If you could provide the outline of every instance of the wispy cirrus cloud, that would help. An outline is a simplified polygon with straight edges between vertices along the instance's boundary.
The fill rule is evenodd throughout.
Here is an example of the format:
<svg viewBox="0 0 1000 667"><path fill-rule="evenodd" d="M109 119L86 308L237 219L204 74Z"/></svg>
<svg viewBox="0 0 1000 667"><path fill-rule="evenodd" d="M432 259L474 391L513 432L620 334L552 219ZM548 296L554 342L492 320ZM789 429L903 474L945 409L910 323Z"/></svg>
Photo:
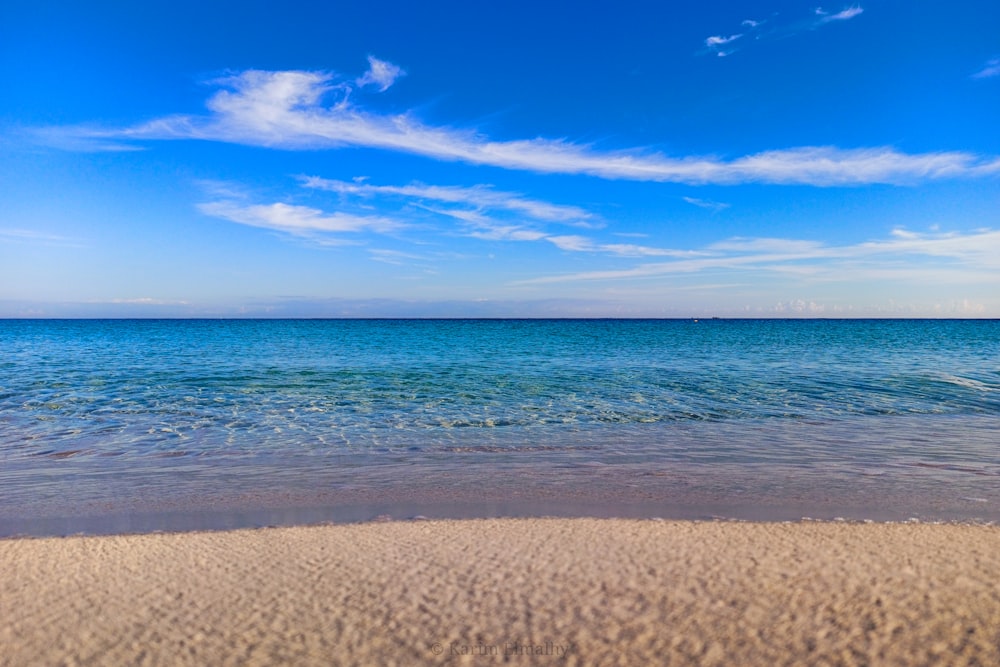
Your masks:
<svg viewBox="0 0 1000 667"><path fill-rule="evenodd" d="M990 59L983 65L981 69L970 76L977 79L990 78L1000 75L1000 57L995 57Z"/></svg>
<svg viewBox="0 0 1000 667"><path fill-rule="evenodd" d="M565 223L590 224L593 214L577 206L559 205L537 200L528 199L517 193L498 191L486 185L465 186L439 186L414 183L402 186L373 185L362 182L349 182L304 175L300 180L305 187L364 197L394 196L470 206L474 209L502 209L523 214L537 220Z"/></svg>
<svg viewBox="0 0 1000 667"><path fill-rule="evenodd" d="M833 14L817 6L809 17L784 20L781 16L776 14L768 19L744 19L740 25L745 31L726 37L717 35L706 38L703 53L713 53L718 56L728 56L756 42L787 37L817 29L825 25L850 20L862 14L865 10L859 5L851 5ZM741 40L736 44L732 43Z"/></svg>
<svg viewBox="0 0 1000 667"><path fill-rule="evenodd" d="M80 240L69 237L38 230L15 228L0 228L0 243L7 243L30 244L73 247L84 247Z"/></svg>
<svg viewBox="0 0 1000 667"><path fill-rule="evenodd" d="M742 34L737 33L726 37L720 36L711 36L705 39L706 46L713 47L723 46L737 40L742 37Z"/></svg>
<svg viewBox="0 0 1000 667"><path fill-rule="evenodd" d="M431 185L416 183L405 185L376 185L360 180L351 182L311 176L299 176L303 188L334 193L339 199L327 208L338 209L331 213L317 208L281 203L259 204L243 201L253 198L231 184L211 182L205 185L209 192L232 193L232 198L199 204L198 209L206 215L250 226L265 228L328 245L370 242L371 238L348 238L345 234L368 232L375 234L411 232L419 235L420 243L437 243L430 238L456 236L494 242L544 242L565 251L625 257L691 257L703 255L700 251L681 250L628 243L610 243L579 234L567 234L549 230L552 225L581 227L593 229L605 226L594 214L578 207L561 205L527 198L519 194L497 190L485 185L467 187ZM371 249L369 254L377 261L394 264L426 260L428 255L396 250ZM366 211L372 209L382 211L384 215L374 216Z"/></svg>
<svg viewBox="0 0 1000 667"><path fill-rule="evenodd" d="M611 254L626 257L668 256L673 257L683 257L698 256L701 252L661 248L631 244L602 243L586 237L575 235L561 235L559 236L548 236L543 239L564 251Z"/></svg>
<svg viewBox="0 0 1000 667"><path fill-rule="evenodd" d="M729 45L743 37L743 33L738 33L727 36L717 35L710 36L705 39L705 45L707 49L713 52L718 56L723 57L727 56L737 50L727 45Z"/></svg>
<svg viewBox="0 0 1000 667"><path fill-rule="evenodd" d="M689 204L705 209L717 212L730 207L730 204L686 196L681 199Z"/></svg>
<svg viewBox="0 0 1000 667"><path fill-rule="evenodd" d="M338 212L328 213L316 208L283 203L259 204L246 204L232 199L198 204L198 209L204 214L244 225L277 231L296 236L309 238L325 243L352 243L342 235L367 231L382 232L396 231L403 226L397 221L383 216L362 216Z"/></svg>
<svg viewBox="0 0 1000 667"><path fill-rule="evenodd" d="M895 227L887 238L838 247L816 240L777 238L730 238L698 248L668 248L630 243L615 243L583 235L548 231L547 224L569 224L578 219L591 220L594 215L581 209L528 199L519 194L499 191L486 186L463 187L414 184L399 186L333 180L312 176L301 176L303 187L327 191L351 198L375 199L378 210L387 210L386 197L399 200L391 219L406 218L405 208L414 206L459 223L458 227L423 228L425 233L454 234L486 241L533 242L547 243L565 252L596 254L619 258L672 258L670 262L644 263L634 267L541 277L521 282L535 284L624 279L716 271L766 272L816 280L837 280L849 274L852 279L932 278L941 281L967 281L1000 280L1000 231L981 229L966 233L937 231L917 232ZM281 212L311 228L327 216L303 207L280 208ZM395 251L372 251L375 260L398 264L410 259L426 260L426 256ZM691 204L712 209L725 204L685 197ZM240 209L240 215L251 209L256 220L262 207ZM277 205L263 208L272 216L278 210ZM513 218L503 218L503 212L517 212ZM417 228L416 220L406 225Z"/></svg>
<svg viewBox="0 0 1000 667"><path fill-rule="evenodd" d="M304 187L332 192L347 198L347 205L353 200L372 202L382 210L393 208L395 216L405 216L407 208L417 208L457 223L459 227L447 226L440 233L491 241L540 241L550 239L550 233L545 229L551 224L590 228L602 226L594 214L579 207L563 205L527 198L520 194L498 190L486 185L464 186L447 186L412 183L405 185L376 185L360 181L351 182L327 179L313 176L303 176L299 178Z"/></svg>
<svg viewBox="0 0 1000 667"><path fill-rule="evenodd" d="M368 242L370 237L361 238L362 234L394 234L418 230L423 238L434 235L457 236L493 241L544 241L551 235L545 228L550 225L596 228L604 225L594 214L579 207L563 205L527 198L517 193L498 190L486 185L464 186L447 186L412 183L405 185L374 185L360 179L353 182L301 175L298 179L304 189L336 194L336 199L323 209L281 202L264 204L256 202L254 194L235 184L211 181L202 183L204 191L215 199L197 206L206 215L249 226L265 228L328 245ZM400 251L373 253L375 259L395 263L417 258Z"/></svg>
<svg viewBox="0 0 1000 667"><path fill-rule="evenodd" d="M363 75L356 80L357 85L361 87L372 85L377 87L379 92L383 92L389 88L397 79L406 74L400 67L387 61L381 60L373 56L368 56L369 68Z"/></svg>
<svg viewBox="0 0 1000 667"><path fill-rule="evenodd" d="M774 238L751 238L735 237L711 244L707 249L712 252L753 253L809 253L823 250L823 244L816 241Z"/></svg>
<svg viewBox="0 0 1000 667"><path fill-rule="evenodd" d="M379 114L355 104L330 73L305 71L270 72L251 70L215 82L224 88L207 100L209 114L168 116L123 129L55 128L40 132L71 137L77 143L93 140L98 143L161 140L198 140L233 143L287 150L309 150L361 147L414 154L433 159L544 173L578 174L610 179L685 183L690 185L757 183L826 186L847 186L877 183L904 184L946 178L970 178L1000 173L1000 158L959 151L908 154L891 147L849 148L814 146L772 150L730 159L714 156L673 157L643 149L599 150L590 145L543 138L495 142L477 131L425 125L412 114Z"/></svg>
<svg viewBox="0 0 1000 667"><path fill-rule="evenodd" d="M849 20L859 15L864 11L858 4L844 9L834 14L830 14L821 8L816 8L815 13L819 18L817 23L820 25L836 21L844 21Z"/></svg>
<svg viewBox="0 0 1000 667"><path fill-rule="evenodd" d="M541 284L586 281L606 281L715 271L762 272L791 275L816 281L890 280L895 279L938 282L963 282L981 286L985 281L1000 282L1000 231L985 229L964 233L915 232L895 228L888 238L837 247L813 240L766 238L734 238L712 244L675 261L642 264L624 269L601 270L540 277L521 282L528 284Z"/></svg>
<svg viewBox="0 0 1000 667"><path fill-rule="evenodd" d="M177 305L188 305L191 303L187 300L182 300L166 299L150 297L139 297L135 298L115 298L105 301L89 302L92 303L105 303L150 306Z"/></svg>
<svg viewBox="0 0 1000 667"><path fill-rule="evenodd" d="M368 250L370 256L373 260L394 265L403 265L414 261L421 262L431 262L438 258L428 255L402 251L393 249L377 248L373 248Z"/></svg>

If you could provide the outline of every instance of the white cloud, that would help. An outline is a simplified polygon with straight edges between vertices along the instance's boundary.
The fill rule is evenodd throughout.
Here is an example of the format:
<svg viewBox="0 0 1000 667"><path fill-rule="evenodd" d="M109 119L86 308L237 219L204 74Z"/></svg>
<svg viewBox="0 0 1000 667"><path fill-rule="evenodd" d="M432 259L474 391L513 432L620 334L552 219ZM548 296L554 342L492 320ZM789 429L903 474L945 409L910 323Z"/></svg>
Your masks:
<svg viewBox="0 0 1000 667"><path fill-rule="evenodd" d="M725 37L719 35L711 36L705 39L706 50L715 54L720 57L724 57L733 53L738 49L729 47L723 49L723 47L734 42L742 37L742 32Z"/></svg>
<svg viewBox="0 0 1000 667"><path fill-rule="evenodd" d="M691 197L685 196L682 198L685 202L698 207L714 211L721 211L731 206L727 203L723 203Z"/></svg>
<svg viewBox="0 0 1000 667"><path fill-rule="evenodd" d="M198 209L207 215L250 226L274 230L297 236L313 237L318 234L331 234L354 233L366 231L384 232L398 230L401 226L397 221L381 216L357 216L338 212L327 213L315 208L278 203L263 205L244 205L231 201L218 201L199 204ZM336 242L334 238L325 240Z"/></svg>
<svg viewBox="0 0 1000 667"><path fill-rule="evenodd" d="M190 302L186 300L173 300L148 297L139 297L137 298L115 298L108 301L94 302L95 303L127 304L130 305L154 305L158 306L165 305L189 305Z"/></svg>
<svg viewBox="0 0 1000 667"><path fill-rule="evenodd" d="M696 251L681 250L661 248L631 244L599 244L595 250L607 253L612 253L621 256L639 257L648 256L690 257L702 254Z"/></svg>
<svg viewBox="0 0 1000 667"><path fill-rule="evenodd" d="M491 218L478 211L463 209L453 209L416 204L418 207L433 213L458 220L478 226L485 226L491 222Z"/></svg>
<svg viewBox="0 0 1000 667"><path fill-rule="evenodd" d="M792 239L731 239L712 244L699 251L677 251L679 256L686 252L688 256L677 261L643 264L628 268L539 277L522 283L537 284L599 280L603 281L691 273L714 270L791 273L803 278L826 281L899 280L942 283L947 282L981 285L985 282L1000 283L1000 231L986 229L967 233L917 233L896 229L887 239L846 246L831 246L815 241ZM570 249L589 250L581 240L565 242Z"/></svg>
<svg viewBox="0 0 1000 667"><path fill-rule="evenodd" d="M239 200L246 200L250 198L251 194L246 187L239 183L225 180L211 179L198 179L193 182L207 195L212 199L221 200L223 199L232 201Z"/></svg>
<svg viewBox="0 0 1000 667"><path fill-rule="evenodd" d="M478 209L497 208L522 213L536 220L565 223L579 223L591 220L594 216L585 210L575 206L558 205L536 200L527 199L517 193L499 191L484 185L468 187L456 186L437 186L415 183L403 186L379 186L356 182L349 182L312 177L302 177L303 186L364 197L389 195L473 206Z"/></svg>
<svg viewBox="0 0 1000 667"><path fill-rule="evenodd" d="M706 46L713 47L721 46L732 42L742 37L742 34L735 34L727 37L717 36L711 36L705 39Z"/></svg>
<svg viewBox="0 0 1000 667"><path fill-rule="evenodd" d="M496 190L489 186L479 185L469 187L429 185L421 183L412 183L404 186L376 185L359 180L351 182L326 179L313 176L301 176L303 187L332 192L342 196L341 205L365 205L372 200L381 211L396 206L395 217L411 216L414 208L461 223L457 228L450 228L443 233L491 241L537 241L545 239L548 234L544 229L549 224L594 228L600 225L593 214L577 206L565 206L527 198L517 193Z"/></svg>
<svg viewBox="0 0 1000 667"><path fill-rule="evenodd" d="M170 116L126 129L98 131L80 127L79 133L101 140L199 139L287 149L317 149L356 146L404 152L441 160L547 173L582 174L611 179L702 184L768 183L837 186L879 183L911 183L933 179L985 176L1000 173L1000 158L984 157L961 151L907 154L890 147L844 149L830 146L772 150L733 159L710 156L672 157L642 150L598 151L587 145L542 138L496 142L474 131L424 125L410 114L378 115L347 103L345 96L329 107L322 104L324 95L338 89L329 73L294 71L272 72L248 71L222 81L228 89L217 92L208 102L211 116Z"/></svg>
<svg viewBox="0 0 1000 667"><path fill-rule="evenodd" d="M353 182L325 179L313 176L301 176L303 187L328 191L354 198L401 198L406 204L462 223L458 230L444 232L489 241L534 242L545 241L565 251L599 253L625 257L659 256L678 257L696 256L701 253L622 243L603 243L581 235L553 234L544 229L547 224L575 225L577 220L592 220L594 216L583 209L528 199L516 193L498 191L483 185L469 187L428 185L417 183L401 186L376 185L357 180ZM383 210L387 203L379 200L377 206ZM402 210L396 216L406 215Z"/></svg>
<svg viewBox="0 0 1000 667"><path fill-rule="evenodd" d="M82 244L76 239L61 235L38 230L18 228L0 228L0 243L24 243L73 247L82 247Z"/></svg>
<svg viewBox="0 0 1000 667"><path fill-rule="evenodd" d="M592 241L583 237L574 235L563 235L561 236L550 236L545 239L563 250L576 252L583 251L591 251L595 248Z"/></svg>
<svg viewBox="0 0 1000 667"><path fill-rule="evenodd" d="M401 265L410 260L429 262L430 258L426 256L389 249L373 249L367 250L373 260L394 265Z"/></svg>
<svg viewBox="0 0 1000 667"><path fill-rule="evenodd" d="M714 53L719 56L727 56L756 42L783 38L811 31L831 23L847 21L863 13L863 8L859 5L852 5L832 15L820 7L814 9L811 16L782 22L776 15L769 20L744 20L739 24L746 29L743 33L735 34L730 37L712 36L705 40L705 47L700 53ZM732 48L720 49L724 46L743 36L747 38Z"/></svg>
<svg viewBox="0 0 1000 667"><path fill-rule="evenodd" d="M351 243L343 234L362 232L386 233L403 231L466 237L490 241L532 242L550 240L551 234L544 228L550 224L594 228L602 226L592 213L578 207L557 205L480 185L469 187L428 185L417 183L401 186L375 185L356 178L353 182L325 179L313 176L299 176L303 187L335 193L341 197L332 214L316 208L283 203L255 204L253 194L234 184L209 181L203 183L207 193L217 196L217 200L197 205L201 213L246 225L279 231L326 245ZM621 244L600 245L587 241L586 250L635 256L673 254L659 250ZM373 259L396 264L419 257L398 251L372 251ZM456 226L435 227L422 211L460 224ZM371 209L382 211L382 216L368 213Z"/></svg>
<svg viewBox="0 0 1000 667"><path fill-rule="evenodd" d="M449 232L468 237L486 240L534 241L545 238L545 233L528 225L496 219L482 212L463 209L453 209L430 206L417 205L421 208L435 214L459 221L464 224L458 232Z"/></svg>
<svg viewBox="0 0 1000 667"><path fill-rule="evenodd" d="M820 242L804 240L772 238L748 238L736 237L711 244L707 249L711 251L726 251L738 253L751 253L756 252L797 254L817 252L822 251L823 246Z"/></svg>
<svg viewBox="0 0 1000 667"><path fill-rule="evenodd" d="M559 236L548 236L543 239L566 251L579 252L606 253L622 256L640 257L645 256L660 256L687 257L700 254L692 251L666 249L630 244L614 244L598 243L588 238L576 235L563 235Z"/></svg>
<svg viewBox="0 0 1000 667"><path fill-rule="evenodd" d="M466 236L482 240L499 241L536 241L545 239L546 235L542 232L514 225L507 225L484 222L466 232Z"/></svg>
<svg viewBox="0 0 1000 667"><path fill-rule="evenodd" d="M992 58L986 62L980 70L972 75L973 78L991 78L1000 75L1000 58Z"/></svg>
<svg viewBox="0 0 1000 667"><path fill-rule="evenodd" d="M793 149L768 151L727 162L709 163L705 182L757 182L824 185L859 185L869 183L907 183L953 177L991 175L1000 173L1000 158L981 159L971 154L957 151L916 154L906 154L889 147L858 149L842 149L834 147L803 147Z"/></svg>
<svg viewBox="0 0 1000 667"><path fill-rule="evenodd" d="M29 130L27 133L36 143L66 151L85 153L135 152L145 150L142 146L126 141L117 140L110 137L117 136L124 136L128 131L116 132L109 132L100 128L83 126L74 126L70 127L46 127Z"/></svg>
<svg viewBox="0 0 1000 667"><path fill-rule="evenodd" d="M799 299L787 302L780 302L776 304L773 310L778 313L788 313L818 315L823 314L826 310L825 306L814 301L806 301Z"/></svg>
<svg viewBox="0 0 1000 667"><path fill-rule="evenodd" d="M372 56L368 56L369 70L363 75L356 80L357 85L362 87L372 85L378 87L379 92L383 92L389 88L399 77L405 76L405 72L399 67L389 62L381 60Z"/></svg>
<svg viewBox="0 0 1000 667"><path fill-rule="evenodd" d="M965 265L971 267L986 267L1000 270L1000 231L985 229L966 234L953 233L935 233L931 234L910 232L900 229L895 229L890 240L862 243L855 247L858 253L867 255L886 254L906 254L948 258L961 261Z"/></svg>
<svg viewBox="0 0 1000 667"><path fill-rule="evenodd" d="M851 19L861 14L864 10L860 6L856 5L847 8L835 14L831 15L817 8L816 13L821 16L820 23L826 23L834 21L842 21Z"/></svg>

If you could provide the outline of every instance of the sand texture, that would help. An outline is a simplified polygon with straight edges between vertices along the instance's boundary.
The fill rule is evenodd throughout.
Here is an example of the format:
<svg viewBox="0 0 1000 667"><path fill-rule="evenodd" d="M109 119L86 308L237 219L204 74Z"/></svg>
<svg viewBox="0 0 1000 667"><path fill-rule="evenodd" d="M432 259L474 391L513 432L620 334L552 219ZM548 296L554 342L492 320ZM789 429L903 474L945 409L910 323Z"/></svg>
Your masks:
<svg viewBox="0 0 1000 667"><path fill-rule="evenodd" d="M425 521L126 536L0 540L0 665L473 665L500 664L636 665L657 664L752 665L1000 665L1000 527L900 524L680 522L582 519Z"/></svg>

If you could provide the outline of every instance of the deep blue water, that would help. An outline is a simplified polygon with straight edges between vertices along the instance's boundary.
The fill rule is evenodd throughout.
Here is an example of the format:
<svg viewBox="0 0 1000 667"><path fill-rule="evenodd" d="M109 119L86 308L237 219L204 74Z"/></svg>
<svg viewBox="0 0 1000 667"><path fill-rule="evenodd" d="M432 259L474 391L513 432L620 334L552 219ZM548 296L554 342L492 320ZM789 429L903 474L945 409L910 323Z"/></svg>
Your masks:
<svg viewBox="0 0 1000 667"><path fill-rule="evenodd" d="M606 508L642 501L648 514L659 501L690 507L773 506L777 515L815 506L877 517L898 513L945 517L1000 517L995 490L1000 478L1000 321L938 320L162 320L40 321L0 320L0 518L152 511L175 504L196 512L199 503L248 510L257 506L359 504L394 498L398 507L410 498L471 507L481 498L522 494L526 502L596 503Z"/></svg>

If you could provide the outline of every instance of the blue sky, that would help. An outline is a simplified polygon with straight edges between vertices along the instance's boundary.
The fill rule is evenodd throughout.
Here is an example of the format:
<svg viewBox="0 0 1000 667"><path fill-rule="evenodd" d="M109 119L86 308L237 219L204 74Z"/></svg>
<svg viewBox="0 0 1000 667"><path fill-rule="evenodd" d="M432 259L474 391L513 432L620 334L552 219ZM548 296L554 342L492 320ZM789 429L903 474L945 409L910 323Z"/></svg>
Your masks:
<svg viewBox="0 0 1000 667"><path fill-rule="evenodd" d="M0 317L369 316L891 316L1000 317L1000 4L993 2L618 2L608 6L565 2L302 3L110 2L67 3L7 1L0 6Z"/></svg>

